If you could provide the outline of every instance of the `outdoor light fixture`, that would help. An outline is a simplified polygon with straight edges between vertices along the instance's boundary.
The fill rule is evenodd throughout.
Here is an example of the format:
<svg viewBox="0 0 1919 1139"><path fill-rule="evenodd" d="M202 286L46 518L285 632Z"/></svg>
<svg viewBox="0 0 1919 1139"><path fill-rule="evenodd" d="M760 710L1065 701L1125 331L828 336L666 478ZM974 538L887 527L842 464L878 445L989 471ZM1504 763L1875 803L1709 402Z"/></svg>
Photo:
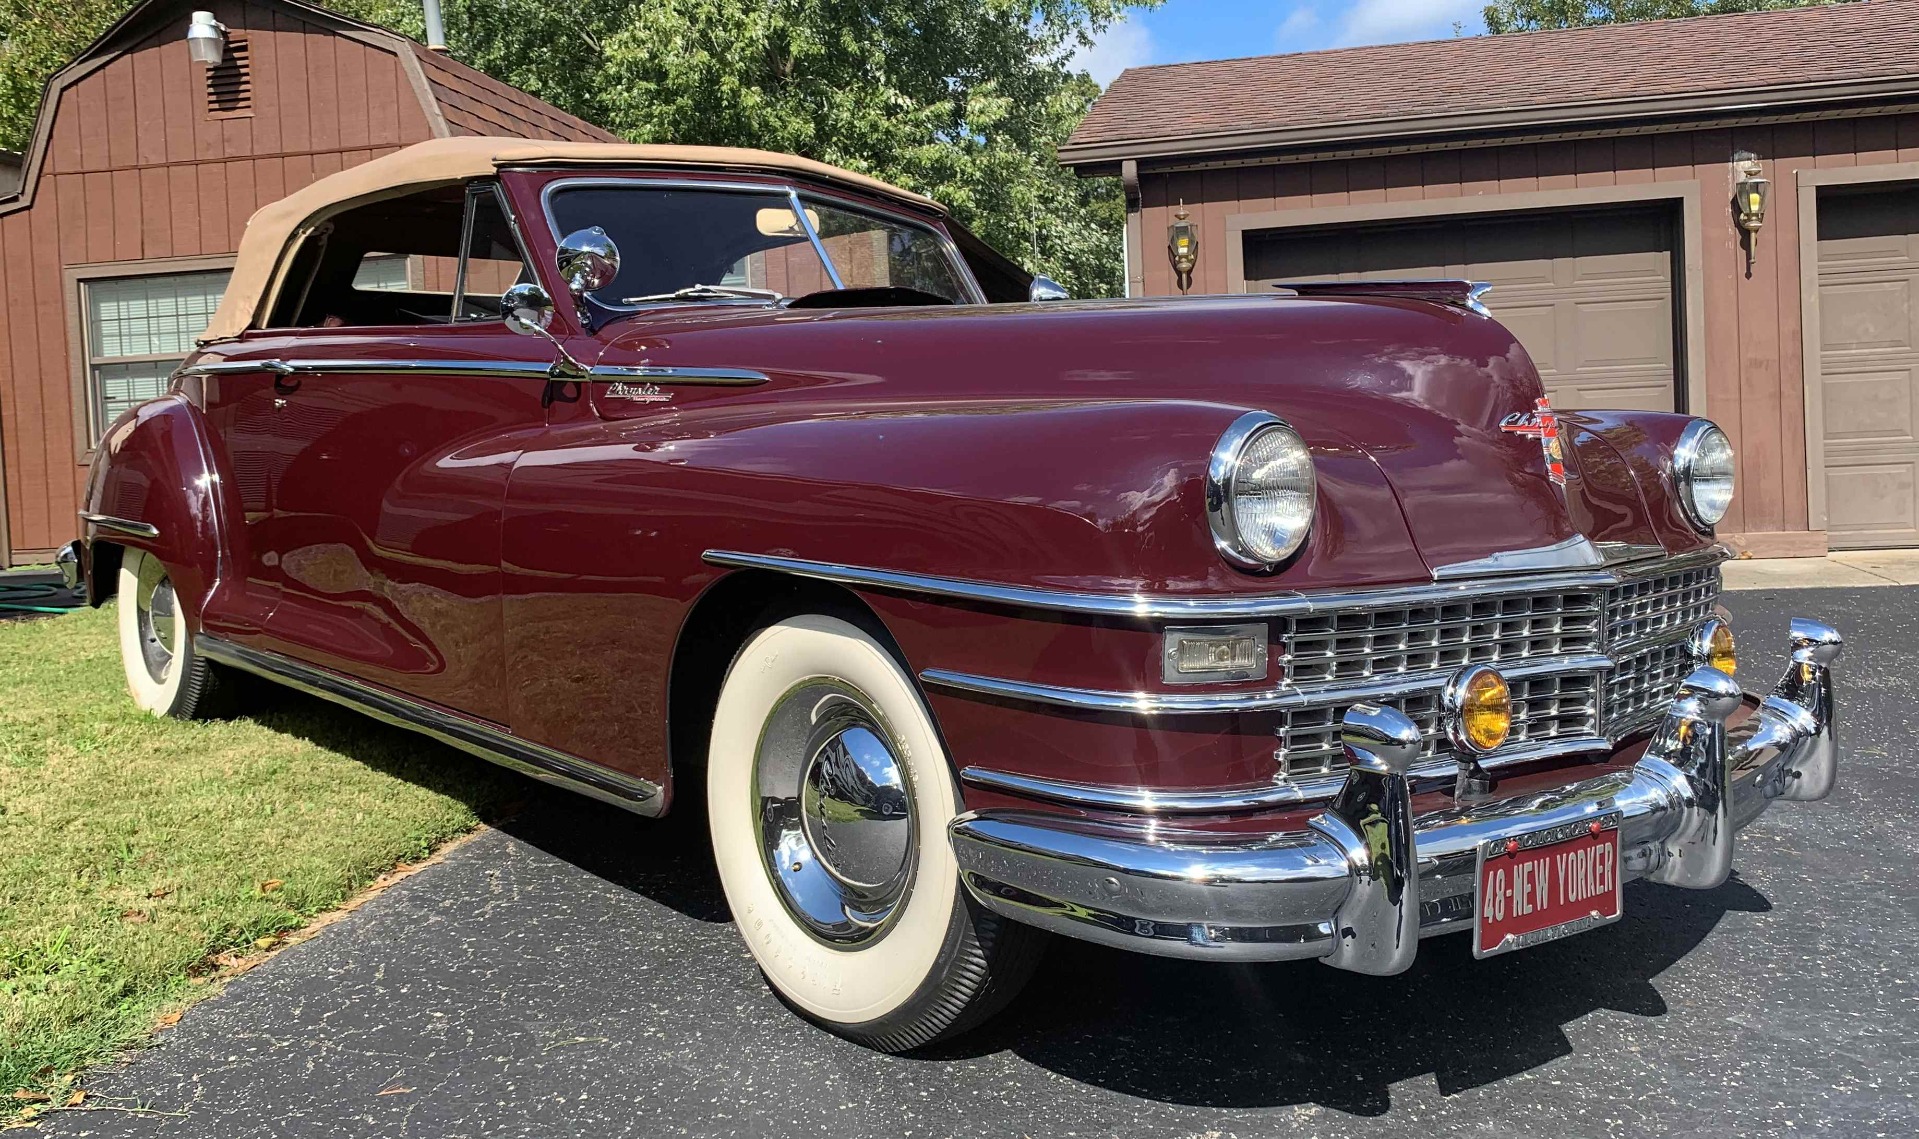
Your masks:
<svg viewBox="0 0 1919 1139"><path fill-rule="evenodd" d="M1168 227L1169 257L1176 276L1176 282L1183 295L1190 289L1199 251L1198 226L1190 220L1190 216L1182 201L1175 215L1175 221Z"/></svg>
<svg viewBox="0 0 1919 1139"><path fill-rule="evenodd" d="M1738 225L1745 234L1749 276L1755 259L1758 235L1764 223L1770 187L1769 180L1762 176L1762 165L1754 155L1743 151L1734 156L1735 168L1739 176L1735 186L1735 211Z"/></svg>
<svg viewBox="0 0 1919 1139"><path fill-rule="evenodd" d="M226 27L217 20L212 12L205 11L194 11L186 34L189 56L193 61L213 66L221 62L224 52Z"/></svg>

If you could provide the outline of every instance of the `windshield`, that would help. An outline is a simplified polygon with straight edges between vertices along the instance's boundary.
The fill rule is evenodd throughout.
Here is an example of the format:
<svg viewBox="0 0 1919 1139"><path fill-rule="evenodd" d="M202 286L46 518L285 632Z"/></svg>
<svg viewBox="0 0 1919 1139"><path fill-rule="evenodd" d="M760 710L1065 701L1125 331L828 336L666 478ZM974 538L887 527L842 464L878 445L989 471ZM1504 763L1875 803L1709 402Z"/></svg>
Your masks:
<svg viewBox="0 0 1919 1139"><path fill-rule="evenodd" d="M605 230L621 251L621 269L614 281L594 294L603 303L630 304L673 298L691 301L789 298L837 288L907 288L957 303L970 303L971 293L945 242L933 230L804 198L805 225L795 213L788 193L653 187L638 183L561 186L550 195L549 206L559 236L596 225ZM820 235L817 246L807 231L809 226Z"/></svg>

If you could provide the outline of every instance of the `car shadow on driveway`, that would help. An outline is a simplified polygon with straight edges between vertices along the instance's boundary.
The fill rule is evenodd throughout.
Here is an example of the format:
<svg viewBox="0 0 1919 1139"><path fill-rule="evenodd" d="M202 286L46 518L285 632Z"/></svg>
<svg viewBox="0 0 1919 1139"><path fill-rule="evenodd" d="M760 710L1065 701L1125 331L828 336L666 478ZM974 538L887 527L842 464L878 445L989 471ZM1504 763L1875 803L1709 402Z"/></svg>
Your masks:
<svg viewBox="0 0 1919 1139"><path fill-rule="evenodd" d="M1442 1095L1452 1095L1524 1073L1573 1053L1566 1026L1601 1009L1654 1018L1669 1011L1653 980L1699 946L1728 912L1766 913L1768 899L1736 877L1714 891L1693 892L1637 883L1626 886L1626 916L1619 922L1573 939L1478 962L1463 935L1426 940L1413 969L1397 977L1366 977L1308 962L1222 965L1154 958L1055 937L1035 979L998 1019L948 1045L920 1050L897 1062L939 1065L1007 1053L1064 1078L1117 1093L1174 1104L1232 1110L1312 1104L1355 1115L1378 1116L1389 1111L1391 1085L1431 1073ZM654 821L513 775L505 785L457 765L482 763L460 752L291 694L261 712L262 720L406 778L470 799L487 822L533 848L701 923L729 923L698 800L682 799L668 818ZM738 1032L759 1033L763 1026L741 1022Z"/></svg>
<svg viewBox="0 0 1919 1139"><path fill-rule="evenodd" d="M1669 1011L1653 980L1700 944L1727 912L1764 912L1772 908L1764 896L1735 877L1714 891L1684 892L1635 882L1626 888L1627 916L1618 923L1567 941L1477 962L1463 934L1426 940L1411 971L1383 979L1342 972L1311 961L1253 965L1213 965L1128 954L1065 940L1056 941L1039 976L1003 1019L926 1059L1007 1050L1064 1077L1130 1095L1186 1105L1238 1110L1310 1103L1357 1115L1384 1115L1392 1084L1431 1073L1442 1095L1452 1095L1531 1070L1573 1052L1564 1026L1601 1009L1654 1018Z"/></svg>

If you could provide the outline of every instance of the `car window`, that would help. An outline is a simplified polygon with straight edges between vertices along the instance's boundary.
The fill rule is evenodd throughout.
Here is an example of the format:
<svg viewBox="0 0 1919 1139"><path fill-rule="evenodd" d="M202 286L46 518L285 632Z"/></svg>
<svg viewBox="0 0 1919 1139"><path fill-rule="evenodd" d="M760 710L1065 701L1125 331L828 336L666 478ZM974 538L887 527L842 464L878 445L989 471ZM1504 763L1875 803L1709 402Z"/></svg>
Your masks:
<svg viewBox="0 0 1919 1139"><path fill-rule="evenodd" d="M959 278L945 242L931 230L807 200L806 207L814 219L823 246L845 288L905 287L960 303L967 303L971 298Z"/></svg>
<svg viewBox="0 0 1919 1139"><path fill-rule="evenodd" d="M499 295L517 280L531 280L495 185L480 182L471 189L453 185L348 209L307 231L295 247L264 324L268 328L345 327L443 324L456 320L497 319Z"/></svg>

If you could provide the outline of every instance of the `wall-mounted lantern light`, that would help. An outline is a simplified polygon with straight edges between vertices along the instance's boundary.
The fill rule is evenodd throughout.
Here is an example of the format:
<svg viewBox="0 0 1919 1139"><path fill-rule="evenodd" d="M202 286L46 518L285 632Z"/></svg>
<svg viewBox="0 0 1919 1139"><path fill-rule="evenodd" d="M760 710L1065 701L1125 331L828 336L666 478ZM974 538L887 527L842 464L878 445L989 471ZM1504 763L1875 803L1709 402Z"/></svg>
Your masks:
<svg viewBox="0 0 1919 1139"><path fill-rule="evenodd" d="M1745 236L1749 277L1755 259L1759 233L1764 224L1769 195L1770 183L1762 174L1762 165L1754 155L1742 151L1734 157L1736 175L1734 204L1737 223Z"/></svg>
<svg viewBox="0 0 1919 1139"><path fill-rule="evenodd" d="M1199 251L1198 226L1190 220L1190 216L1182 201L1175 215L1175 220L1168 228L1168 253L1180 291L1183 295L1190 289Z"/></svg>
<svg viewBox="0 0 1919 1139"><path fill-rule="evenodd" d="M226 27L217 20L212 12L205 11L194 11L186 34L189 56L194 61L212 66L220 64L224 54Z"/></svg>

